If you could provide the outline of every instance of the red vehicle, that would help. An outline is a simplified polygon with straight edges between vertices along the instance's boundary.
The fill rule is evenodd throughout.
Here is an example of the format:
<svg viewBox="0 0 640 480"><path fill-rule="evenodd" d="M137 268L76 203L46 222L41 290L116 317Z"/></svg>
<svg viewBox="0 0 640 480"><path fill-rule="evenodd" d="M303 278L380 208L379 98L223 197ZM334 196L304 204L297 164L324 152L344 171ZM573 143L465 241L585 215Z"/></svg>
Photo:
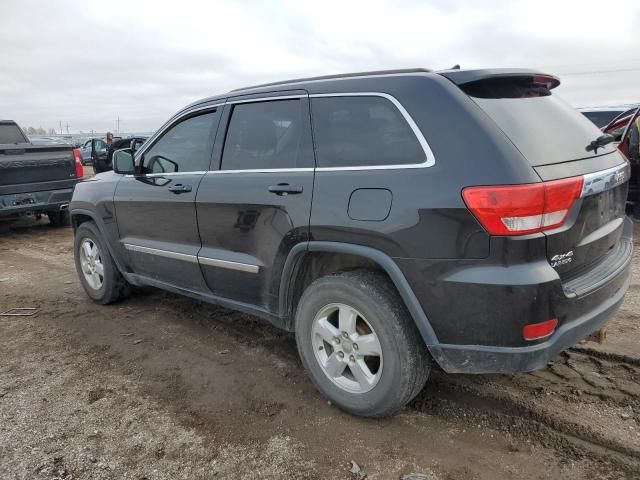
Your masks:
<svg viewBox="0 0 640 480"><path fill-rule="evenodd" d="M614 137L616 142L621 142L623 136L626 132L626 128L630 123L631 119L634 118L638 111L638 106L626 110L618 115L601 129L604 133L610 134Z"/></svg>
<svg viewBox="0 0 640 480"><path fill-rule="evenodd" d="M608 133L614 136L618 142L618 149L629 159L629 137L631 126L640 115L640 107L636 107L623 113L602 129L604 133ZM628 203L633 204L640 200L640 192L638 186L638 165L631 164L631 175L629 184Z"/></svg>

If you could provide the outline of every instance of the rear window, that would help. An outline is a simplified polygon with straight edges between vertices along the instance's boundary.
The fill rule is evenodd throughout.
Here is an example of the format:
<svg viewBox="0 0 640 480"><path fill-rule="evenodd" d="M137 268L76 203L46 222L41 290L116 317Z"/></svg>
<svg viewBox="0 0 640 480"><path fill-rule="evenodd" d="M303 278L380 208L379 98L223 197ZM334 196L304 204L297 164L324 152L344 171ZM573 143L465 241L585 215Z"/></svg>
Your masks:
<svg viewBox="0 0 640 480"><path fill-rule="evenodd" d="M9 144L24 143L28 143L28 141L22 133L18 126L14 124L4 124L0 123L0 144Z"/></svg>
<svg viewBox="0 0 640 480"><path fill-rule="evenodd" d="M586 147L602 133L593 123L545 87L533 84L530 78L500 79L484 80L461 85L462 89L488 114L533 166L557 163L585 158L612 152L616 149L612 144L599 148L597 152L587 151Z"/></svg>

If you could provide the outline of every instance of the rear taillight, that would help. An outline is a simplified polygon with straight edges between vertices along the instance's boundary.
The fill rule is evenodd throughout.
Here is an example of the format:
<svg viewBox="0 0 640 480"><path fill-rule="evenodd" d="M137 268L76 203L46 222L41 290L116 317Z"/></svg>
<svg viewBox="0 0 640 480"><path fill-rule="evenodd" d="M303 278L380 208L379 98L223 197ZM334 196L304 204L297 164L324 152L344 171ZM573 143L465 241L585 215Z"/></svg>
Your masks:
<svg viewBox="0 0 640 480"><path fill-rule="evenodd" d="M75 163L75 167L76 177L78 178L82 178L83 176L83 167L81 159L81 153L79 149L73 149L73 155Z"/></svg>
<svg viewBox="0 0 640 480"><path fill-rule="evenodd" d="M533 184L466 187L462 192L462 196L466 205L490 235L520 235L534 233L559 227L564 223L573 204L581 195L583 177L573 177L565 179Z"/></svg>
<svg viewBox="0 0 640 480"><path fill-rule="evenodd" d="M523 338L528 341L536 340L544 338L550 336L554 332L556 328L558 323L557 319L551 319L546 321L532 324L528 324L523 327Z"/></svg>
<svg viewBox="0 0 640 480"><path fill-rule="evenodd" d="M555 77L550 75L542 74L538 74L534 75L532 81L534 84L542 86L548 89L556 88L561 82Z"/></svg>

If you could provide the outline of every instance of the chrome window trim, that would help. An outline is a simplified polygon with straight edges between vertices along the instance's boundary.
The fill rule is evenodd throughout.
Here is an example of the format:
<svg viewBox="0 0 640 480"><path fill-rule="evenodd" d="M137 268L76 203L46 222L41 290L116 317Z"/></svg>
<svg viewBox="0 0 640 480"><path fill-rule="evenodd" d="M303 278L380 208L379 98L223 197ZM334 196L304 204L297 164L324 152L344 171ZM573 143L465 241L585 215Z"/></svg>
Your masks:
<svg viewBox="0 0 640 480"><path fill-rule="evenodd" d="M197 263L203 265L218 267L250 273L258 273L260 268L258 265L249 264L195 255L186 254L127 243L123 243L126 250L159 256L161 257L185 261L192 263Z"/></svg>
<svg viewBox="0 0 640 480"><path fill-rule="evenodd" d="M385 98L396 107L410 127L424 151L426 157L425 162L413 164L353 166L302 168L261 169L231 170L214 170L191 172L178 172L158 174L144 174L139 176L144 177L212 173L226 174L241 173L309 172L314 171L323 172L346 171L385 170L398 170L418 168L427 168L435 165L435 157L425 137L411 116L400 102L393 95L382 92L341 92L337 93L304 94L260 97L245 99L227 99L223 102L190 109L173 118L146 141L140 150L135 153L134 160L137 164L139 158L150 148L152 143L171 126L184 117L197 112L227 105L304 98L319 98L361 96L365 96ZM130 178L136 175L125 175Z"/></svg>
<svg viewBox="0 0 640 480"><path fill-rule="evenodd" d="M124 176L128 178L137 177L151 178L162 177L182 176L187 175L203 175L209 172L204 170L202 171L193 171L177 172L155 173L142 174L138 175L131 174L127 174Z"/></svg>
<svg viewBox="0 0 640 480"><path fill-rule="evenodd" d="M583 183L580 197L583 198L587 196L594 195L618 186L626 181L630 178L630 170L629 163L625 161L625 162L616 166L603 170L583 175Z"/></svg>
<svg viewBox="0 0 640 480"><path fill-rule="evenodd" d="M382 165L360 166L323 167L309 168L292 168L270 169L222 170L211 170L207 173L260 173L283 172L306 172L315 171L322 172L345 171L384 170L397 170L419 168L427 168L435 165L435 157L429 145L421 131L411 116L397 99L393 96L389 94L381 92L343 92L335 93L309 94L309 98L350 97L359 96L384 98L391 102L401 114L411 129L422 148L425 154L425 162L414 164ZM260 99L264 101L282 99L288 97L265 97ZM304 98L306 95L301 95L294 98ZM255 101L258 99L250 99L249 101Z"/></svg>
<svg viewBox="0 0 640 480"><path fill-rule="evenodd" d="M386 99L394 105L404 118L413 132L424 151L425 155L425 162L414 164L383 165L361 166L322 167L317 167L315 171L337 171L360 170L382 170L397 169L426 168L435 165L435 158L431 149L423 134L411 116L399 101L393 96L387 93L379 92L346 92L342 93L333 93L309 94L310 98L350 97L357 96L381 97Z"/></svg>
<svg viewBox="0 0 640 480"><path fill-rule="evenodd" d="M259 266L257 265L249 264L238 262L217 259L208 257L198 256L199 263L202 265L224 268L239 271L250 273L259 273Z"/></svg>
<svg viewBox="0 0 640 480"><path fill-rule="evenodd" d="M248 173L276 173L285 172L289 173L294 172L313 172L315 168L311 167L305 167L303 168L285 168L263 169L252 169L220 170L211 170L206 173L211 174L225 174Z"/></svg>
<svg viewBox="0 0 640 480"><path fill-rule="evenodd" d="M198 263L197 256L193 255L164 250L132 244L125 243L124 245L127 250L143 253L155 255L167 258L181 260L193 263Z"/></svg>

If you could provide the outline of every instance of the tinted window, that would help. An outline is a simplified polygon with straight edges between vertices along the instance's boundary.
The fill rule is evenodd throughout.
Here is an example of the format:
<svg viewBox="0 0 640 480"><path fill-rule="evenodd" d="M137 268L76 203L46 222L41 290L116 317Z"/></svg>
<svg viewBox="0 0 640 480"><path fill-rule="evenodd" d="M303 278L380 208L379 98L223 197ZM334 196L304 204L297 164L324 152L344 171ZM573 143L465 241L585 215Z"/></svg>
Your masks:
<svg viewBox="0 0 640 480"><path fill-rule="evenodd" d="M200 171L208 170L211 152L211 142L213 122L216 116L216 112L209 113L189 118L170 128L144 155L144 165L147 171L154 173Z"/></svg>
<svg viewBox="0 0 640 480"><path fill-rule="evenodd" d="M98 153L104 153L106 150L106 144L104 141L100 140L94 140L95 144L95 151Z"/></svg>
<svg viewBox="0 0 640 480"><path fill-rule="evenodd" d="M506 79L500 78L475 82L461 86L500 128L532 165L536 166L557 163L594 156L596 153L587 151L586 147L603 133L592 122L549 90L524 78ZM597 149L597 155L613 152L616 146L610 144Z"/></svg>
<svg viewBox="0 0 640 480"><path fill-rule="evenodd" d="M379 97L366 97L329 97L312 99L312 115L318 167L367 166L414 164L425 162L425 154L415 135L401 113L389 100Z"/></svg>
<svg viewBox="0 0 640 480"><path fill-rule="evenodd" d="M14 124L0 124L0 144L5 144L26 143L27 140L20 130L18 126Z"/></svg>
<svg viewBox="0 0 640 480"><path fill-rule="evenodd" d="M617 116L623 112L613 110L615 111L582 111L581 113L594 123L597 127L602 128L608 124Z"/></svg>
<svg viewBox="0 0 640 480"><path fill-rule="evenodd" d="M298 168L312 166L312 155L310 145L310 127L307 114L300 100L288 100L238 104L234 106L231 117L224 146L222 165L222 170L251 169Z"/></svg>

